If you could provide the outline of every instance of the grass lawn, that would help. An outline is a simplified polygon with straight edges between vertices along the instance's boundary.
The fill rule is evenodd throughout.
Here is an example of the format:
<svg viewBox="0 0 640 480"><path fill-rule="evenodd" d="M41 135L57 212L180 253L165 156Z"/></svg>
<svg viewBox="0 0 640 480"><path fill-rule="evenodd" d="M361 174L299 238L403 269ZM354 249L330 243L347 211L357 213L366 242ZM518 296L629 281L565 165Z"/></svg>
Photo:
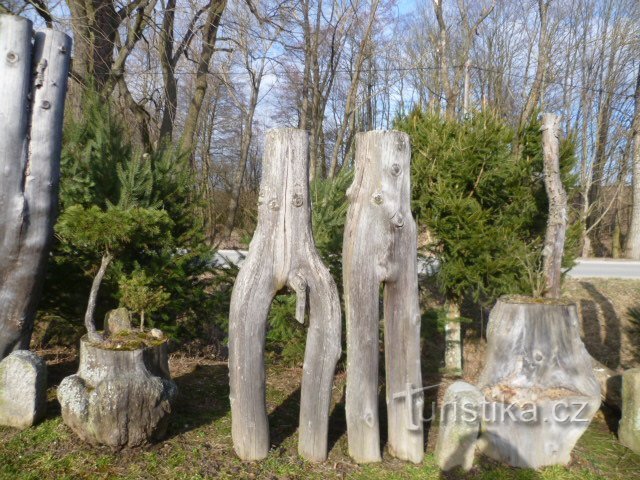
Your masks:
<svg viewBox="0 0 640 480"><path fill-rule="evenodd" d="M233 453L231 438L231 422L228 397L228 371L225 363L210 360L172 357L171 368L181 393L167 438L161 443L145 448L116 452L104 447L92 447L80 442L61 420L55 396L55 387L63 377L76 370L74 354L42 351L49 363L50 375L49 408L47 418L36 427L22 432L0 427L0 479L74 479L78 478L181 479L217 478L228 479L328 479L339 478L362 479L463 478L488 479L640 479L640 457L620 445L607 426L604 415L600 412L574 451L574 459L568 467L548 468L538 472L508 468L485 460L477 460L478 466L469 474L441 474L435 464L433 453L437 427L428 429L427 454L422 465L411 465L385 456L383 463L364 466L355 465L347 455L344 407L342 400L344 373L338 374L334 395L336 402L331 415L329 460L321 464L307 463L296 456L300 369L269 365L267 396L272 438L272 450L267 459L261 462L243 463Z"/></svg>

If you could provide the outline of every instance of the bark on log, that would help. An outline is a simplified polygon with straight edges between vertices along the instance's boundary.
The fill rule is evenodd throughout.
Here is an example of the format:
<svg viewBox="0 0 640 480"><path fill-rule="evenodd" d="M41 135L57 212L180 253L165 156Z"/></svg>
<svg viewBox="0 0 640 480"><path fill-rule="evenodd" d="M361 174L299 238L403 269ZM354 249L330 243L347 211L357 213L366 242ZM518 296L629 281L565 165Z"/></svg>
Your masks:
<svg viewBox="0 0 640 480"><path fill-rule="evenodd" d="M9 15L0 15L0 90L4 95L0 105L0 212L0 325L0 360L16 349L28 349L56 215L63 116L72 40L63 33L50 30L36 33L32 44L32 24L28 19Z"/></svg>
<svg viewBox="0 0 640 480"><path fill-rule="evenodd" d="M58 389L58 399L61 403L63 420L82 440L116 448L141 446L161 439L165 435L173 402L177 395L177 387L171 379L168 366L168 350L166 342L155 341L155 345L127 350L106 349L98 344L92 344L86 336L81 339L80 350L80 364L77 374L64 378Z"/></svg>
<svg viewBox="0 0 640 480"><path fill-rule="evenodd" d="M584 432L600 406L600 388L592 370L591 358L580 338L576 305L568 302L520 297L504 297L499 299L491 313L487 332L488 340L486 361L478 385L485 395L489 407L484 409L492 414L484 418L481 439L483 453L514 466L537 468L545 465L566 464L570 459L570 454L577 441ZM532 421L526 412L535 406L536 418ZM513 416L507 414L510 406Z"/></svg>
<svg viewBox="0 0 640 480"><path fill-rule="evenodd" d="M559 161L559 125L560 117L550 113L544 113L542 119L542 133L543 161L545 185L549 206L549 211L543 253L543 268L545 280L545 291L544 296L550 298L559 298L561 294L561 270L568 219L567 194L561 181Z"/></svg>
<svg viewBox="0 0 640 480"><path fill-rule="evenodd" d="M422 418L423 402L420 360L420 330L421 316L418 302L416 228L410 209L410 143L406 133L375 131L356 135L355 178L347 193L350 202L345 229L343 256L344 295L347 323L347 369L346 408L349 454L358 463L381 461L378 406L379 310L380 283L384 284L384 329L389 451L396 457L418 463L423 459L423 431Z"/></svg>
<svg viewBox="0 0 640 480"><path fill-rule="evenodd" d="M235 451L242 460L258 460L266 457L270 446L265 397L265 379L264 352L267 317L272 298L287 285L297 293L296 319L303 322L306 300L310 303L309 322L302 380L299 431L299 454L310 461L322 461L327 457L328 419L335 366L341 352L341 312L337 288L328 270L323 264L315 248L312 234L309 183L308 133L302 130L278 129L269 131L266 136L258 210L258 223L246 258L239 272L232 295L229 319L230 394L232 414L232 434Z"/></svg>

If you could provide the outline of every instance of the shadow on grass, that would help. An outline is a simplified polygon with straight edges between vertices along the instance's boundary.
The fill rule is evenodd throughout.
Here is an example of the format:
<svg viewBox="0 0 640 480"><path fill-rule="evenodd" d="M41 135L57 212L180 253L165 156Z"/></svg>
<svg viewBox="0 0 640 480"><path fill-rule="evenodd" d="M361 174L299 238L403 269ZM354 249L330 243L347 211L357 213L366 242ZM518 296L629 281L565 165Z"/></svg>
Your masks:
<svg viewBox="0 0 640 480"><path fill-rule="evenodd" d="M498 462L476 451L474 457L473 468L468 473L459 467L452 468L445 464L446 471L440 471L439 476L440 480L459 480L479 477L480 478L511 478L514 473L519 480L535 480L544 478L542 474L534 469L510 467L504 463ZM458 446L454 452L449 456L450 461L450 465L455 465L467 453L470 445L475 445L471 448L475 450L475 446L476 435L468 435L464 437L456 439ZM509 451L510 460L515 464L521 464L524 462L516 447L504 442L504 439L493 439L498 441L502 440L502 447L503 451ZM508 474L503 477L504 473Z"/></svg>
<svg viewBox="0 0 640 480"><path fill-rule="evenodd" d="M599 361L610 368L615 369L619 367L620 361L621 337L621 325L620 320L611 301L604 295L590 282L581 281L580 285L588 292L593 300L580 300L580 307L584 333L584 342L590 354ZM604 339L601 333L602 326L604 326ZM603 314L601 319L598 310Z"/></svg>
<svg viewBox="0 0 640 480"><path fill-rule="evenodd" d="M630 319L629 325L626 332L631 342L633 349L633 356L635 361L640 363L640 305L633 307L628 309L628 315Z"/></svg>
<svg viewBox="0 0 640 480"><path fill-rule="evenodd" d="M74 354L65 355L61 359L58 353L46 353L41 355L43 359L47 362L47 381L49 393L53 388L55 392L63 379L76 373L78 369L79 361L78 357ZM49 394L47 403L45 419L52 419L61 415L61 408L56 396Z"/></svg>
<svg viewBox="0 0 640 480"><path fill-rule="evenodd" d="M331 452L342 436L346 434L347 425L346 424L345 397L345 391L344 388L340 399L336 404L330 415L329 421L328 444L328 452Z"/></svg>
<svg viewBox="0 0 640 480"><path fill-rule="evenodd" d="M281 403L268 415L270 432L271 447L277 449L281 447L283 443L297 431L298 427L300 407L300 400L301 388L298 387Z"/></svg>
<svg viewBox="0 0 640 480"><path fill-rule="evenodd" d="M173 378L178 387L179 395L174 408L174 413L169 426L167 437L169 439L181 434L197 429L202 426L210 424L227 415L230 410L229 395L228 368L226 364L217 364L213 365L198 365L190 372Z"/></svg>

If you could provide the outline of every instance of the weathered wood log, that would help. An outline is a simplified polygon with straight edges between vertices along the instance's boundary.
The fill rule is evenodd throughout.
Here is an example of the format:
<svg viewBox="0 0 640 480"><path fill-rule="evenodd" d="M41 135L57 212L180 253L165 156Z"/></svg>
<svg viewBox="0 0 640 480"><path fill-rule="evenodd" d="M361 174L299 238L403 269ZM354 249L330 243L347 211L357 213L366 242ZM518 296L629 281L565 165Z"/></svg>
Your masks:
<svg viewBox="0 0 640 480"><path fill-rule="evenodd" d="M485 454L514 466L536 468L547 465L566 464L570 459L570 454L577 441L584 432L600 406L600 388L592 370L591 358L580 338L576 304L557 299L536 299L524 297L503 297L497 302L490 315L487 334L488 340L485 366L479 380L479 388L483 391L488 403L483 420L481 439L482 450Z"/></svg>
<svg viewBox="0 0 640 480"><path fill-rule="evenodd" d="M232 434L235 451L242 460L257 460L266 457L270 448L268 422L265 401L265 375L264 356L267 316L273 296L287 285L297 293L296 319L303 323L306 301L310 304L308 330L302 378L298 449L301 456L312 461L323 461L327 455L329 410L335 367L341 352L341 313L337 288L328 270L323 264L315 248L312 234L309 183L308 133L302 130L290 129L275 129L266 134L258 209L258 223L245 260L241 267L233 289L229 318L229 349L230 395L232 414Z"/></svg>
<svg viewBox="0 0 640 480"><path fill-rule="evenodd" d="M560 176L559 129L560 116L546 112L542 117L542 124L541 128L542 134L544 180L549 206L549 211L543 251L543 269L545 281L545 289L544 296L550 298L559 298L561 294L561 270L568 219L567 195Z"/></svg>
<svg viewBox="0 0 640 480"><path fill-rule="evenodd" d="M116 448L141 446L161 439L165 435L173 402L177 395L177 387L171 379L168 366L168 351L166 341L150 340L141 346L138 341L123 341L122 348L106 348L101 344L93 344L86 335L81 340L79 372L62 380L57 393L62 409L63 420L81 439L90 443L110 446Z"/></svg>
<svg viewBox="0 0 640 480"><path fill-rule="evenodd" d="M36 33L32 43L32 23L25 18L9 15L0 15L0 90L4 94L0 105L0 118L2 122L0 130L0 306L0 360L14 350L28 348L55 221L58 189L63 116L71 49L71 39L63 33L50 30Z"/></svg>
<svg viewBox="0 0 640 480"><path fill-rule="evenodd" d="M460 307L458 303L454 301L449 301L446 306L447 316L447 321L445 325L445 348L444 371L447 375L458 376L462 374L462 333L460 313Z"/></svg>
<svg viewBox="0 0 640 480"><path fill-rule="evenodd" d="M410 209L410 143L406 133L375 131L356 135L355 178L347 193L350 204L346 222L343 251L344 298L347 322L347 370L346 407L349 453L356 462L375 462L381 460L378 406L379 310L380 283L384 284L384 329L389 453L401 459L419 462L423 459L423 427L422 422L423 400L420 360L420 331L421 317L418 298L416 228Z"/></svg>
<svg viewBox="0 0 640 480"><path fill-rule="evenodd" d="M640 455L640 368L633 368L624 372L622 382L622 394L623 398L622 405L622 414L619 426L618 435L620 442L627 447Z"/></svg>

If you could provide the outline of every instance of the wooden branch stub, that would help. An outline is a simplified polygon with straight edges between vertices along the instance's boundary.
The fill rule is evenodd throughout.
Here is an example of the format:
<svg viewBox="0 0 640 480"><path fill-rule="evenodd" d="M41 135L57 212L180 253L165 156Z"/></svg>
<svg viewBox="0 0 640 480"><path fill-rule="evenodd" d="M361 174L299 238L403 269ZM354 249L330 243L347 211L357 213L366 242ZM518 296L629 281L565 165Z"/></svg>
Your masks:
<svg viewBox="0 0 640 480"><path fill-rule="evenodd" d="M354 460L361 463L381 461L378 404L379 300L380 283L384 284L384 330L389 450L397 458L419 463L423 458L423 427L422 420L423 400L420 361L420 310L418 302L416 228L410 209L410 143L406 133L375 131L356 135L355 178L348 191L349 203L343 249L344 296L347 321L347 374L346 407L349 453Z"/></svg>
<svg viewBox="0 0 640 480"><path fill-rule="evenodd" d="M34 35L31 22L25 18L9 15L0 15L0 91L4 93L0 108L0 118L4 120L0 134L0 306L0 360L18 348L28 348L56 216L64 106L70 60L71 40L66 34L47 29Z"/></svg>
<svg viewBox="0 0 640 480"><path fill-rule="evenodd" d="M302 129L275 129L266 134L258 210L258 222L246 259L241 268L233 289L229 318L229 348L230 394L232 413L232 434L235 451L242 460L258 460L266 457L270 448L268 423L265 402L265 377L264 352L267 317L271 302L277 291L288 285L297 293L296 319L303 323L307 301L309 305L309 322L302 379L299 432L299 454L308 460L321 461L327 457L328 419L335 366L341 352L341 312L337 288L329 271L323 264L315 248L312 234L309 183L308 134Z"/></svg>

